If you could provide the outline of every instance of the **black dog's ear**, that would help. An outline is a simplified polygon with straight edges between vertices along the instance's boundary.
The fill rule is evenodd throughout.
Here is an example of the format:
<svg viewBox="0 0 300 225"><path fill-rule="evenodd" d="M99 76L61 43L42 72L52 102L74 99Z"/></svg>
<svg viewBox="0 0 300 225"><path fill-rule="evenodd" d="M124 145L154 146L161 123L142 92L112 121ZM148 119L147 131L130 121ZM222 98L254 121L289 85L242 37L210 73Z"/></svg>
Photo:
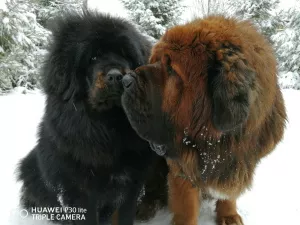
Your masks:
<svg viewBox="0 0 300 225"><path fill-rule="evenodd" d="M123 41L124 45L123 43L124 48L126 48L126 52L129 54L125 57L131 59L133 63L133 67L130 69L134 69L147 63L150 55L152 44L148 39L140 34L139 33L137 37L135 37L135 38L139 40L140 41L136 41L133 37L131 38L126 37L128 36L124 36Z"/></svg>
<svg viewBox="0 0 300 225"><path fill-rule="evenodd" d="M145 61L141 63L140 66L144 64L147 64L148 63L151 52L151 51L153 44L150 40L147 39L147 37L143 37L145 36L141 37L141 40L144 40L139 44L141 45L140 48L141 54L144 60Z"/></svg>
<svg viewBox="0 0 300 225"><path fill-rule="evenodd" d="M84 82L83 79L86 68L82 68L82 62L84 59L84 54L86 50L86 47L84 43L78 42L74 48L73 51L73 58L70 58L68 67L70 68L69 80L69 84L67 88L63 94L63 100L67 101L68 100L74 98L77 93L78 95L81 90L80 85L83 85ZM86 62L84 65L88 65Z"/></svg>
<svg viewBox="0 0 300 225"><path fill-rule="evenodd" d="M219 50L216 53L215 59L208 72L208 78L209 88L212 98L213 109L212 112L212 120L215 127L217 129L224 132L232 130L243 124L247 120L250 109L250 94L255 85L255 71L249 66L247 61L238 48L227 47Z"/></svg>
<svg viewBox="0 0 300 225"><path fill-rule="evenodd" d="M72 42L72 46L65 47L62 51L59 45L53 46L53 48L48 59L45 64L43 71L44 74L43 85L45 92L52 95L58 95L62 96L62 100L67 101L75 97L75 95L82 91L79 84L83 82L78 79L81 79L83 71L80 65L83 58L85 48L84 43L79 43L73 44Z"/></svg>

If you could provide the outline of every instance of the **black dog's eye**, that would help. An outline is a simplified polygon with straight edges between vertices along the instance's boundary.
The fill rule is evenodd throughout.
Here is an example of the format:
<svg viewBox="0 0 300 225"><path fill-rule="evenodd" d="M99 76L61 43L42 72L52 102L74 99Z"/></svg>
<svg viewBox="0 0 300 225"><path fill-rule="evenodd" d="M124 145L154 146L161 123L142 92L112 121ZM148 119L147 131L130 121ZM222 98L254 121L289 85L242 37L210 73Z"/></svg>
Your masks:
<svg viewBox="0 0 300 225"><path fill-rule="evenodd" d="M91 58L91 61L96 61L97 59L97 57L95 56Z"/></svg>

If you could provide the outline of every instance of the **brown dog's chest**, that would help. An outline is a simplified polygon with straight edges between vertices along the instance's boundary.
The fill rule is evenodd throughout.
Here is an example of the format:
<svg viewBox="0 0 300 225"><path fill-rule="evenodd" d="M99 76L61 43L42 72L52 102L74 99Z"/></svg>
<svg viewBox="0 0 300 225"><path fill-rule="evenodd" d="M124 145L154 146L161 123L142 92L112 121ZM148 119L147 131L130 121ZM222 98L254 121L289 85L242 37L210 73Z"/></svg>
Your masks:
<svg viewBox="0 0 300 225"><path fill-rule="evenodd" d="M237 142L230 142L227 138L215 139L206 139L196 144L189 140L183 138L182 154L180 158L177 162L178 167L177 172L178 176L188 180L195 186L200 188L211 197L222 196L230 196L234 193L242 193L251 183L255 166L258 162L257 158L253 152L255 152L255 148L253 145L253 149L246 149L245 144Z"/></svg>

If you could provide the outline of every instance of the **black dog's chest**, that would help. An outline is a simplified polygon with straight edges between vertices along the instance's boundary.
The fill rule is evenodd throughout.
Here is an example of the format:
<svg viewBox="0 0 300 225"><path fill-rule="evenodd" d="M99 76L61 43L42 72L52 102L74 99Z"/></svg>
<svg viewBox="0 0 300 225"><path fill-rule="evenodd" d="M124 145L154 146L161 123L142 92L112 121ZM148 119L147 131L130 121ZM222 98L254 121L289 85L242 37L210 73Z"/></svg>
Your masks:
<svg viewBox="0 0 300 225"><path fill-rule="evenodd" d="M101 190L101 192L106 191L117 189L123 189L123 187L130 186L130 185L132 181L132 174L124 169L125 168L120 168L120 170L117 170L113 171L110 169L106 169L109 171L105 171L105 168L100 168L102 169L98 171L94 169L90 169L90 171L89 176L86 176L84 180L85 180L85 185L84 189L95 190L93 191Z"/></svg>

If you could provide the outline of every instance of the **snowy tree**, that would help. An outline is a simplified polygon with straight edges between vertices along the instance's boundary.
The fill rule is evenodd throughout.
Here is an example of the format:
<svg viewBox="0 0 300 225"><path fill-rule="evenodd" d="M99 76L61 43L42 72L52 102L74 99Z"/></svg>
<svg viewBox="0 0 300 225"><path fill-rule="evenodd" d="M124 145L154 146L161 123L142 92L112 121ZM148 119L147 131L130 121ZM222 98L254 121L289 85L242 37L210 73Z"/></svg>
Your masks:
<svg viewBox="0 0 300 225"><path fill-rule="evenodd" d="M35 0L41 5L37 13L37 18L40 24L41 24L45 27L48 27L52 20L57 16L70 11L73 12L82 12L83 8L87 7L87 0Z"/></svg>
<svg viewBox="0 0 300 225"><path fill-rule="evenodd" d="M247 1L241 0L233 0L228 3L231 5L231 10L232 8L234 12L235 10L235 15L243 19L248 19L252 21L269 40L270 40L271 35L273 35L275 31L274 28L274 24L273 17L274 11L277 7L279 2L279 0L251 0Z"/></svg>
<svg viewBox="0 0 300 225"><path fill-rule="evenodd" d="M46 49L51 34L45 27L56 15L60 15L67 11L78 11L82 10L83 0L7 0L5 7L0 7L0 88L0 92L5 92L15 87L20 86L24 87L27 89L32 89L39 86L39 79L40 69L43 63L44 56L47 52Z"/></svg>
<svg viewBox="0 0 300 225"><path fill-rule="evenodd" d="M286 88L291 88L300 89L300 27L300 10L299 12L300 4L299 7L285 11L281 11L277 16L277 26L278 32L272 36L272 40L275 48L279 64L279 68L280 74L279 79L281 87Z"/></svg>
<svg viewBox="0 0 300 225"><path fill-rule="evenodd" d="M140 25L141 29L154 38L157 39L166 31L166 29L177 24L180 20L180 17L184 9L184 8L181 4L181 0L122 0L124 5L128 10L129 15L132 21L139 25Z"/></svg>
<svg viewBox="0 0 300 225"><path fill-rule="evenodd" d="M228 4L228 1L230 0L193 0L192 3L192 7L190 8L191 14L192 12L193 17L200 17L209 15L214 14L222 14L226 13L227 16L229 11L230 13L230 4Z"/></svg>
<svg viewBox="0 0 300 225"><path fill-rule="evenodd" d="M299 44L300 36L300 15L299 11L300 5L298 0L297 5L294 9L278 11L277 7L279 2L278 0L251 0L247 1L239 0L232 0L230 3L235 12L236 15L244 19L250 19L268 39L273 44L275 52L277 56L279 75L279 83L282 88L293 88L300 89L300 42Z"/></svg>
<svg viewBox="0 0 300 225"><path fill-rule="evenodd" d="M7 2L5 9L0 10L0 88L0 92L7 91L17 86L23 86L27 88L35 88L38 82L39 67L42 62L43 55L46 53L45 48L47 41L48 43L49 32L37 23L35 12L35 5L28 1L21 1L11 0Z"/></svg>

